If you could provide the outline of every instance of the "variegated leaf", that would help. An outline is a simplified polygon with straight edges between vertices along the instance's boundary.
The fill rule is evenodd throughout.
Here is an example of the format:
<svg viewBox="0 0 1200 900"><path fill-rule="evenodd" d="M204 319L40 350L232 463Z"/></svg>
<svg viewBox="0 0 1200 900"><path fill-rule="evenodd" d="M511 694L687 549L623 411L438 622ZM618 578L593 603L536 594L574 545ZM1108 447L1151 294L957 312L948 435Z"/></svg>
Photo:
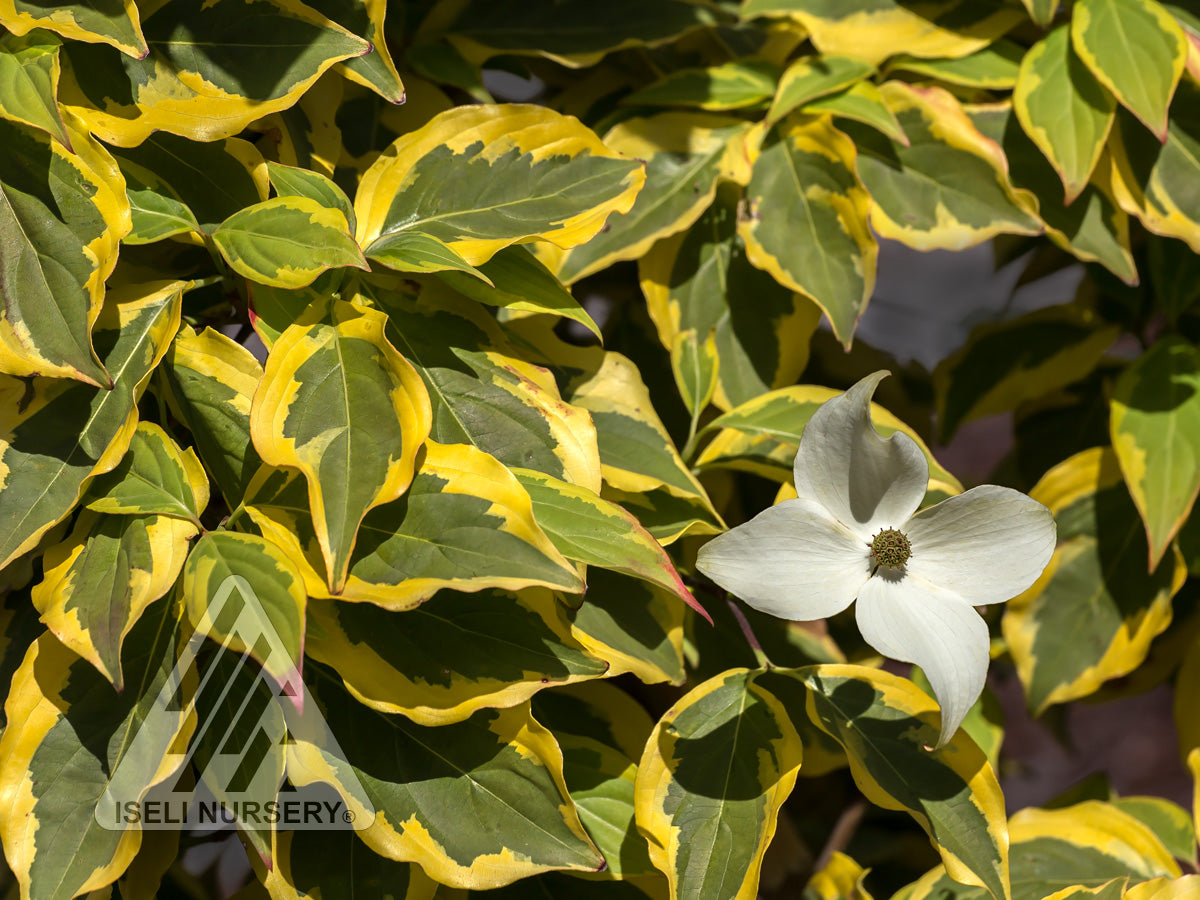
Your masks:
<svg viewBox="0 0 1200 900"><path fill-rule="evenodd" d="M1108 160L1101 160L1092 180L1069 207L1053 201L1061 187L1061 178L1019 125L1009 103L972 108L971 119L980 132L1001 146L1008 164L1011 184L1027 199L1037 204L1039 216L1045 225L1047 235L1053 243L1084 261L1098 262L1126 283L1135 284L1138 278L1130 243L1128 216L1117 204L1109 185Z"/></svg>
<svg viewBox="0 0 1200 900"><path fill-rule="evenodd" d="M691 107L712 111L724 111L757 106L772 98L775 93L779 71L770 62L750 60L728 62L706 68L677 70L622 99L622 103L635 106L678 106Z"/></svg>
<svg viewBox="0 0 1200 900"><path fill-rule="evenodd" d="M160 371L160 382L175 417L190 429L199 457L221 491L230 509L235 509L243 498L247 484L261 463L251 440L250 417L253 396L262 378L262 368L250 351L209 327L198 334L187 326L178 333L168 350Z"/></svg>
<svg viewBox="0 0 1200 900"><path fill-rule="evenodd" d="M1116 200L1125 211L1138 217L1147 230L1159 235L1177 238L1187 243L1193 252L1200 252L1200 204L1191 189L1200 173L1200 140L1194 133L1193 123L1200 112L1200 86L1189 78L1181 81L1172 103L1164 143L1148 133L1126 113L1119 113L1110 146L1112 158L1112 187Z"/></svg>
<svg viewBox="0 0 1200 900"><path fill-rule="evenodd" d="M530 495L535 518L559 551L568 558L584 564L614 570L656 585L673 594L710 621L710 617L684 584L666 552L629 512L586 489L529 469L512 469L513 473Z"/></svg>
<svg viewBox="0 0 1200 900"><path fill-rule="evenodd" d="M843 746L856 783L870 801L885 808L907 811L927 833L955 881L983 887L996 900L1010 898L1008 842L1003 795L996 774L977 745L961 730L942 748L931 750L938 738L937 703L906 680L879 670L856 666L826 665L780 672L758 679L765 689L775 691L794 718L804 715ZM809 689L803 706L776 681L791 678Z"/></svg>
<svg viewBox="0 0 1200 900"><path fill-rule="evenodd" d="M213 141L239 133L252 121L292 105L333 64L368 52L370 45L297 0L266 0L253 16L245 16L239 0L218 0L201 4L164 4L152 8L141 23L147 46L132 60L101 44L67 43L62 50L66 62L59 92L60 103L82 118L96 136L119 147L136 147L156 131L165 131L199 141Z"/></svg>
<svg viewBox="0 0 1200 900"><path fill-rule="evenodd" d="M13 377L0 375L0 471L4 472L0 500L0 568L36 545L38 539L73 510L91 476L109 471L118 464L128 446L137 424L136 404L148 376L163 356L180 323L180 282L161 282L109 290L93 338L114 385L110 391L60 379L40 379L30 384Z"/></svg>
<svg viewBox="0 0 1200 900"><path fill-rule="evenodd" d="M549 314L572 320L582 325L601 339L601 331L592 318L567 289L534 255L522 247L510 247L500 251L480 267L474 279L451 270L442 275L442 279L460 293L484 304L514 311Z"/></svg>
<svg viewBox="0 0 1200 900"><path fill-rule="evenodd" d="M791 63L780 78L778 88L767 116L767 122L776 122L792 111L821 97L844 90L874 72L874 66L851 56L816 56L802 57Z"/></svg>
<svg viewBox="0 0 1200 900"><path fill-rule="evenodd" d="M888 61L887 71L903 71L925 76L947 84L991 90L1011 90L1016 83L1019 72L1019 65L1026 51L1024 47L1004 37L988 46L967 56L955 59L934 58L924 59L903 54Z"/></svg>
<svg viewBox="0 0 1200 900"><path fill-rule="evenodd" d="M911 143L907 146L893 142L874 131L856 125L844 127L857 144L857 172L872 199L870 223L880 236L898 240L917 249L961 249L978 244L1000 233L1035 234L1041 231L1041 223L1022 206L1006 178L1006 163L999 147L979 133L952 95L939 88L913 88L894 81L882 85L882 94Z"/></svg>
<svg viewBox="0 0 1200 900"><path fill-rule="evenodd" d="M103 43L116 48L129 57L140 59L148 53L147 43L141 32L139 12L135 0L120 0L110 3L71 2L54 4L48 8L46 4L24 0L1 0L0 5L0 25L16 35L25 35L33 28L44 28L72 41Z"/></svg>
<svg viewBox="0 0 1200 900"><path fill-rule="evenodd" d="M103 303L104 283L116 264L118 243L131 227L130 209L123 180L111 155L68 115L67 125L74 153L43 132L0 119L0 142L6 149L0 160L0 242L6 249L0 265L0 371L14 375L46 375L75 378L93 385L110 387L111 379L93 346L91 331Z"/></svg>
<svg viewBox="0 0 1200 900"><path fill-rule="evenodd" d="M59 58L60 40L50 32L34 29L23 35L7 34L0 36L0 117L37 128L56 138L70 150L72 143L57 105L57 90L61 70Z"/></svg>
<svg viewBox="0 0 1200 900"><path fill-rule="evenodd" d="M196 221L205 233L210 233L223 221L242 209L267 199L269 187L268 169L262 156L252 143L236 138L203 143L170 134L156 133L135 147L123 147L116 152L115 158L135 191L132 199L144 213L169 214L189 226Z"/></svg>
<svg viewBox="0 0 1200 900"><path fill-rule="evenodd" d="M425 286L417 300L381 297L380 304L389 315L388 336L422 375L433 407L432 438L442 443L470 443L509 466L531 468L593 490L599 490L601 473L596 430L586 410L564 401L551 374L526 360L526 355L508 341L492 317L470 301L438 283Z"/></svg>
<svg viewBox="0 0 1200 900"><path fill-rule="evenodd" d="M584 826L606 860L605 876L617 879L637 879L657 873L649 859L646 842L635 826L635 792L637 762L655 725L639 703L608 681L588 681L536 695L532 704L534 718L551 730L564 754L564 778Z"/></svg>
<svg viewBox="0 0 1200 900"><path fill-rule="evenodd" d="M584 242L598 233L611 212L627 212L644 180L642 165L619 157L578 121L543 107L515 105L461 107L439 114L425 126L395 141L363 175L355 200L358 243L370 253L373 241L399 232L412 231L436 236L473 266L485 261L504 246L539 239L567 248Z"/></svg>
<svg viewBox="0 0 1200 900"><path fill-rule="evenodd" d="M485 710L460 723L428 728L363 706L342 688L337 678L318 664L310 666L313 692L340 744L341 757L330 749L299 741L293 751L301 766L289 765L289 771L341 787L340 773L348 768L360 781L375 812L369 828L356 832L372 850L392 860L415 862L436 881L458 888L491 889L549 869L598 870L605 862L586 835L563 782L562 755L551 734L531 719L528 704L504 710ZM341 790L350 812L365 814L353 791Z"/></svg>
<svg viewBox="0 0 1200 900"><path fill-rule="evenodd" d="M735 185L721 185L714 203L689 230L660 241L639 259L639 280L662 345L670 350L683 330L714 337L718 362L713 403L723 411L772 390L795 382L808 362L808 345L821 317L819 306L779 284L772 276L748 263L744 241L737 233L737 209L741 193Z"/></svg>
<svg viewBox="0 0 1200 900"><path fill-rule="evenodd" d="M349 58L338 64L340 71L350 80L373 90L390 103L405 103L405 89L389 51L385 22L387 0L308 0L308 5L368 43L371 49L363 55Z"/></svg>
<svg viewBox="0 0 1200 900"><path fill-rule="evenodd" d="M1065 190L1064 205L1071 203L1085 187L1100 157L1114 118L1116 100L1083 64L1072 48L1067 25L1058 28L1032 48L1023 59L1013 97L1014 110L1023 128L1060 175ZM1047 206L1056 198L1045 197Z"/></svg>
<svg viewBox="0 0 1200 900"><path fill-rule="evenodd" d="M646 118L635 118L620 123L605 134L605 145L627 157L646 161L646 181L635 201L609 218L605 229L582 246L564 253L543 253L548 265L564 283L570 284L617 261L637 258L657 240L689 227L712 201L719 178L745 183L749 176L749 161L742 141L750 126L735 118L706 113L669 112Z"/></svg>
<svg viewBox="0 0 1200 900"><path fill-rule="evenodd" d="M834 389L803 385L773 391L746 403L709 423L702 435L713 435L696 461L697 468L729 468L747 471L781 482L791 480L794 460L804 427L820 405L838 394ZM873 403L871 407L872 423L884 438L897 431L905 431L923 451L930 468L930 489L952 494L960 493L962 488L957 479L939 464L918 434L881 406Z"/></svg>
<svg viewBox="0 0 1200 900"><path fill-rule="evenodd" d="M352 830L275 830L273 834L269 869L252 856L251 861L271 898L278 900L365 900L364 893L373 900L435 900L440 886L414 864L394 861L372 851Z"/></svg>
<svg viewBox="0 0 1200 900"><path fill-rule="evenodd" d="M382 712L403 714L420 725L436 726L464 721L482 708L505 708L521 704L543 688L604 676L609 666L588 654L572 636L564 607L549 590L528 588L517 593L489 590L468 594L444 589L416 609L396 613L368 603L355 604L315 599L309 605L310 623L305 652L336 670L351 693L361 702ZM454 633L453 641L444 640L447 633Z"/></svg>
<svg viewBox="0 0 1200 900"><path fill-rule="evenodd" d="M666 682L678 684L684 680L683 649L684 608L664 589L610 570L594 568L588 572L588 583L582 597L567 597L572 608L569 613L573 636L593 656L609 663L608 676L631 673L644 683L651 684Z"/></svg>
<svg viewBox="0 0 1200 900"><path fill-rule="evenodd" d="M371 260L397 272L433 272L454 271L463 272L475 278L485 281L489 280L480 270L468 263L443 240L426 233L411 231L399 231L382 236L371 243L366 254Z"/></svg>
<svg viewBox="0 0 1200 900"><path fill-rule="evenodd" d="M0 834L6 858L26 900L65 900L112 883L131 863L142 841L141 829L108 830L98 823L98 805L106 799L113 771L120 763L125 776L117 787L130 801L138 801L147 789L169 776L182 757L166 751L178 742L188 741L196 719L187 714L186 703L171 710L162 708L159 693L167 684L176 662L177 625L167 600L149 608L128 636L121 657L127 687L118 694L108 680L47 632L33 644L14 677L7 705L9 724L0 740Z"/></svg>
<svg viewBox="0 0 1200 900"><path fill-rule="evenodd" d="M355 231L356 222L352 203L343 190L331 180L318 172L303 168L285 165L268 160L266 164L271 184L279 196L306 197L316 201L324 207L341 211L345 217L351 234Z"/></svg>
<svg viewBox="0 0 1200 900"><path fill-rule="evenodd" d="M860 81L839 92L816 100L805 105L802 111L809 116L825 113L863 123L870 126L895 142L907 146L909 141L878 88L871 81Z"/></svg>
<svg viewBox="0 0 1200 900"><path fill-rule="evenodd" d="M1008 321L980 326L973 330L962 348L938 364L934 376L940 442L947 444L961 424L974 419L1015 409L1020 403L1038 398L1078 380L1092 371L1119 334L1118 326L1107 326L1094 315L1073 305L1046 308Z"/></svg>
<svg viewBox="0 0 1200 900"><path fill-rule="evenodd" d="M45 578L32 589L32 600L46 625L65 646L93 665L120 692L125 685L121 662L121 645L146 608L172 588L187 556L189 540L198 533L198 526L187 520L165 516L110 516L87 512L78 517L71 535L63 542L48 549L44 559Z"/></svg>
<svg viewBox="0 0 1200 900"><path fill-rule="evenodd" d="M492 457L468 445L445 446L429 441L412 486L400 500L375 508L363 519L345 586L336 599L369 602L395 610L410 610L443 589L474 591L489 587L510 590L539 586L575 592L582 587L578 574L535 523L529 497L511 473ZM310 597L333 597L322 575L323 559L309 513L307 492L298 475L264 468L246 498L254 522L301 570Z"/></svg>
<svg viewBox="0 0 1200 900"><path fill-rule="evenodd" d="M850 56L875 64L901 52L925 58L959 58L980 49L1002 35L1024 18L1024 13L1001 0L960 0L917 10L901 0L859 0L853 3L841 3L834 0L745 0L741 8L741 15L785 14L796 18L808 32L811 40L821 53Z"/></svg>
<svg viewBox="0 0 1200 900"><path fill-rule="evenodd" d="M1051 510L1057 523L1058 545L1044 573L1030 589L1007 604L1001 625L1031 708L1039 713L1052 705L1092 694L1106 680L1128 674L1144 661L1152 640L1171 624L1171 601L1186 579L1186 568L1179 550L1173 550L1152 573L1147 573L1148 547L1143 526L1125 488L1115 454L1104 447L1081 452L1048 471L1029 494Z"/></svg>
<svg viewBox="0 0 1200 900"><path fill-rule="evenodd" d="M1188 43L1178 23L1156 0L1080 0L1072 8L1070 31L1075 51L1097 79L1162 141L1166 139L1168 106L1185 67Z"/></svg>
<svg viewBox="0 0 1200 900"><path fill-rule="evenodd" d="M187 519L200 526L199 518L209 500L209 479L192 449L182 450L161 427L153 423L141 422L132 436L129 448L117 467L94 480L88 488L85 506L93 511L110 514L161 515Z"/></svg>
<svg viewBox="0 0 1200 900"><path fill-rule="evenodd" d="M1178 877L1179 866L1147 827L1109 803L1088 801L1064 808L1054 809L1025 808L1014 815L1009 822L1011 877L1014 898L1054 897L1058 900L1120 900L1128 880L1135 882L1158 876ZM981 889L961 888L940 865L904 891L911 900L953 897L962 900L984 900L988 895Z"/></svg>
<svg viewBox="0 0 1200 900"><path fill-rule="evenodd" d="M738 222L738 232L745 242L747 259L789 289L812 298L828 316L836 336L847 346L874 287L877 245L867 223L871 200L854 175L855 145L823 118L790 120L773 129L765 139L746 190L747 210Z"/></svg>
<svg viewBox="0 0 1200 900"><path fill-rule="evenodd" d="M1110 427L1113 446L1126 484L1146 528L1149 550L1148 567L1155 568L1191 512L1200 488L1200 352L1185 339L1169 337L1157 341L1122 373L1114 388L1111 404Z"/></svg>
<svg viewBox="0 0 1200 900"><path fill-rule="evenodd" d="M683 0L656 0L652 5L636 0L612 0L603 17L597 19L595 7L586 0L468 0L455 8L456 16L447 26L455 43L472 59L483 59L499 53L534 54L541 55L571 67L592 65L608 52L628 46L660 43L714 20L711 10Z"/></svg>
<svg viewBox="0 0 1200 900"><path fill-rule="evenodd" d="M235 653L252 655L290 697L301 697L300 678L304 650L306 596L302 576L280 548L258 536L225 531L212 531L200 538L188 556L181 587L184 611L198 633L207 636ZM247 645L241 619L248 611L260 618L253 633L255 644ZM263 633L271 636L265 643L259 639ZM218 610L215 620L209 611L214 609ZM245 596L252 593L253 603ZM229 599L236 592L238 600Z"/></svg>
<svg viewBox="0 0 1200 900"><path fill-rule="evenodd" d="M252 281L276 287L293 289L310 285L324 270L349 266L366 270L370 267L349 232L345 214L338 209L328 207L309 197L280 196L241 210L225 220L212 232L212 240L232 269Z"/></svg>
<svg viewBox="0 0 1200 900"><path fill-rule="evenodd" d="M702 900L755 900L763 856L774 834L778 813L794 786L803 755L800 741L781 702L755 682L755 671L730 670L695 687L669 710L650 736L638 766L636 802L637 824L648 839L651 862L669 878L672 897Z"/></svg>
<svg viewBox="0 0 1200 900"><path fill-rule="evenodd" d="M290 326L273 346L252 406L250 420L254 445L263 460L274 466L293 466L306 477L314 525L323 552L328 588L339 594L344 586L359 524L370 509L400 497L412 481L417 452L430 432L430 400L416 371L383 336L387 318L378 311L338 300L308 312L297 324Z"/></svg>

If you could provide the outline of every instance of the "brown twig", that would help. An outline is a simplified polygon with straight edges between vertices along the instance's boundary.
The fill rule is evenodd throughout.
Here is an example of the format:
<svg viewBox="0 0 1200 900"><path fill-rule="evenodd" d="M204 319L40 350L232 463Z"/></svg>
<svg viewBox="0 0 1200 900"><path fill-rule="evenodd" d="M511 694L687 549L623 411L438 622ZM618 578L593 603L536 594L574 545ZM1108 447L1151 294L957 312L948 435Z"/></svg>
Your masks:
<svg viewBox="0 0 1200 900"><path fill-rule="evenodd" d="M866 805L865 801L860 798L845 808L835 824L814 865L814 872L820 872L828 865L834 853L842 851L848 845L859 825L865 813Z"/></svg>

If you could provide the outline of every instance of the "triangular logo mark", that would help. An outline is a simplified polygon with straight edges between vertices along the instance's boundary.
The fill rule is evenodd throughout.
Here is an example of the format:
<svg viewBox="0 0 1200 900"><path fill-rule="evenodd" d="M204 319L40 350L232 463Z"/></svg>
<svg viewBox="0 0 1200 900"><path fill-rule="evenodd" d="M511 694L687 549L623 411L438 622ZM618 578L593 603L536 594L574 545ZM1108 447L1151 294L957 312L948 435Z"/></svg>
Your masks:
<svg viewBox="0 0 1200 900"><path fill-rule="evenodd" d="M226 577L207 608L204 620L182 649L176 663L112 776L94 815L102 828L123 831L135 826L151 830L213 830L233 823L248 829L363 830L374 820L374 808L297 670L250 584L240 575ZM197 717L195 733L186 748L173 745L180 709ZM204 636L218 621L231 646L246 648L242 653L207 642ZM146 792L140 791L148 768L173 775ZM185 780L194 763L199 776L195 789L174 782ZM268 669L290 673L281 685L264 673ZM337 769L336 787L320 779Z"/></svg>

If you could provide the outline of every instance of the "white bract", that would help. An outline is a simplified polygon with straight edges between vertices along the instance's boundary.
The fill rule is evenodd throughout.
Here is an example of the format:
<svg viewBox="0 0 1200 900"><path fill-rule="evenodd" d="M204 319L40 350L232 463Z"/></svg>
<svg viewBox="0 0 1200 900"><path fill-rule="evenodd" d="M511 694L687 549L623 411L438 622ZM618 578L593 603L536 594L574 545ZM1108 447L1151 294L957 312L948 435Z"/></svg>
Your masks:
<svg viewBox="0 0 1200 900"><path fill-rule="evenodd" d="M917 513L928 484L928 462L917 443L901 431L882 439L870 421L870 398L886 371L870 375L820 407L804 429L794 465L797 498L781 502L702 547L696 566L708 577L758 610L790 620L815 620L839 613L857 599L856 619L864 639L884 656L921 666L943 711L938 747L949 740L982 690L989 661L989 629L973 607L1007 601L1032 585L1048 563L1056 543L1056 527L1049 509L1016 490L992 485L976 487Z"/></svg>

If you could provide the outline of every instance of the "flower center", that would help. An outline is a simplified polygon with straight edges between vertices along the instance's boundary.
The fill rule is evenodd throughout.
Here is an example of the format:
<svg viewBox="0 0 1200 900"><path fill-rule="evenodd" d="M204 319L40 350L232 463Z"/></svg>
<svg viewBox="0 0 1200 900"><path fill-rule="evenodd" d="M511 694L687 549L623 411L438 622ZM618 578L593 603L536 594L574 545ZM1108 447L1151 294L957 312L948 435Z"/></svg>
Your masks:
<svg viewBox="0 0 1200 900"><path fill-rule="evenodd" d="M900 568L911 558L911 544L906 535L895 529L887 528L881 530L873 539L871 546L871 554L877 565L893 568Z"/></svg>

